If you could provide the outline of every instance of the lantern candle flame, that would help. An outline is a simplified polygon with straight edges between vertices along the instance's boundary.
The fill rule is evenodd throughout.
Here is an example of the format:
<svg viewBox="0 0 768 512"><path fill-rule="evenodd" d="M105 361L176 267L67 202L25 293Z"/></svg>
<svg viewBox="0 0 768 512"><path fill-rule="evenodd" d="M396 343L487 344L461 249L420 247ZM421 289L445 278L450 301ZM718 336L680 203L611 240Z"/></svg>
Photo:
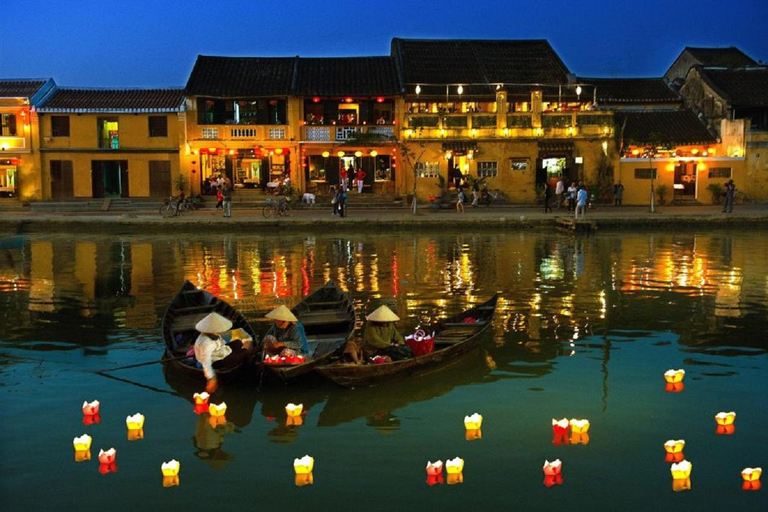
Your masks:
<svg viewBox="0 0 768 512"><path fill-rule="evenodd" d="M170 461L161 463L161 471L163 476L178 476L180 469L180 462L174 459Z"/></svg>
<svg viewBox="0 0 768 512"><path fill-rule="evenodd" d="M296 474L307 474L313 472L314 462L314 458L310 457L308 454L303 457L294 459L294 469Z"/></svg>
<svg viewBox="0 0 768 512"><path fill-rule="evenodd" d="M476 413L471 414L473 415L465 416L464 420L465 430L478 430L481 428L483 419L482 415Z"/></svg>
<svg viewBox="0 0 768 512"><path fill-rule="evenodd" d="M143 429L145 418L141 413L137 413L132 416L127 416L126 421L127 428L130 430L139 430Z"/></svg>
<svg viewBox="0 0 768 512"><path fill-rule="evenodd" d="M686 460L680 461L682 462L672 464L670 468L671 473L673 480L689 479L692 469L692 464Z"/></svg>
<svg viewBox="0 0 768 512"><path fill-rule="evenodd" d="M458 457L452 459L447 459L445 463L445 467L446 471L449 475L452 474L458 474L463 472L464 466L464 460Z"/></svg>
<svg viewBox="0 0 768 512"><path fill-rule="evenodd" d="M225 415L227 407L227 403L223 402L219 404L209 404L209 412L212 417L220 417Z"/></svg>
<svg viewBox="0 0 768 512"><path fill-rule="evenodd" d="M303 409L303 404L298 404L288 403L285 408L288 417L294 417L301 416Z"/></svg>

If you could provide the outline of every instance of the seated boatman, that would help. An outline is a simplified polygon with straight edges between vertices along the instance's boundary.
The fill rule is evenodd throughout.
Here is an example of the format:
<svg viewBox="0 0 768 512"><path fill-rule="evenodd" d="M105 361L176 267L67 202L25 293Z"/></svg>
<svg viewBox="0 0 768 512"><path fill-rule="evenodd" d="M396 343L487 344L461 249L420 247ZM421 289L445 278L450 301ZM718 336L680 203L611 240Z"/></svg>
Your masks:
<svg viewBox="0 0 768 512"><path fill-rule="evenodd" d="M267 332L263 340L263 345L266 353L273 355L277 354L281 357L293 357L299 353L306 356L310 354L310 350L305 332L304 327L296 317L285 305L281 305L264 316L275 321Z"/></svg>
<svg viewBox="0 0 768 512"><path fill-rule="evenodd" d="M389 356L392 360L407 358L410 350L405 343L402 335L396 328L395 323L401 319L386 306L382 305L366 317L367 322L364 328L362 347L359 347L355 341L350 340L345 347L344 352L346 358L357 364L369 359L377 355Z"/></svg>
<svg viewBox="0 0 768 512"><path fill-rule="evenodd" d="M194 348L195 358L201 365L207 381L206 386L206 391L211 394L216 391L218 384L215 369L226 369L235 367L248 358L250 341L234 340L226 344L219 334L232 329L232 321L215 312L206 316L196 324L195 329L201 333L195 341Z"/></svg>

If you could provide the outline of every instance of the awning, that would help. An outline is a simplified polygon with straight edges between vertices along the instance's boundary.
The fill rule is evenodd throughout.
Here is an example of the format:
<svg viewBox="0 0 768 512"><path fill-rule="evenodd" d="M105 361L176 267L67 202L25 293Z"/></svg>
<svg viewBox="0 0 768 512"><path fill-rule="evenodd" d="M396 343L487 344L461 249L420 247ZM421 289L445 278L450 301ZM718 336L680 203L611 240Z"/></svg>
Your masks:
<svg viewBox="0 0 768 512"><path fill-rule="evenodd" d="M574 146L572 140L554 141L539 141L539 151L550 152L564 152L573 151Z"/></svg>

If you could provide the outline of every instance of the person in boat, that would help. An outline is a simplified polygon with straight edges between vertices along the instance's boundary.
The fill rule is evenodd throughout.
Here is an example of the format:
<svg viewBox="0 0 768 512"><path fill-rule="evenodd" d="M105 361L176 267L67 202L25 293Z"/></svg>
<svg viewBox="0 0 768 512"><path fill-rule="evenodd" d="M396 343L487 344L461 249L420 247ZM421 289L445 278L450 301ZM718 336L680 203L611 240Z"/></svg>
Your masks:
<svg viewBox="0 0 768 512"><path fill-rule="evenodd" d="M367 322L364 328L362 343L362 348L354 340L350 340L345 347L344 358L354 363L359 364L378 355L388 357L392 360L398 360L408 357L406 353L411 350L405 343L403 336L397 329L395 323L401 319L386 306L382 305L366 317Z"/></svg>
<svg viewBox="0 0 768 512"><path fill-rule="evenodd" d="M276 354L282 357L293 357L298 354L309 355L310 351L304 327L296 317L285 305L281 305L264 316L275 321L267 332L263 340L264 349L267 354L274 355Z"/></svg>
<svg viewBox="0 0 768 512"><path fill-rule="evenodd" d="M227 344L223 339L220 334L230 330L233 324L230 320L215 312L206 316L196 324L195 329L200 332L194 344L194 351L195 357L202 367L206 380L206 392L211 393L216 391L218 384L215 369L222 369L233 368L245 361L249 353L248 340L234 340Z"/></svg>

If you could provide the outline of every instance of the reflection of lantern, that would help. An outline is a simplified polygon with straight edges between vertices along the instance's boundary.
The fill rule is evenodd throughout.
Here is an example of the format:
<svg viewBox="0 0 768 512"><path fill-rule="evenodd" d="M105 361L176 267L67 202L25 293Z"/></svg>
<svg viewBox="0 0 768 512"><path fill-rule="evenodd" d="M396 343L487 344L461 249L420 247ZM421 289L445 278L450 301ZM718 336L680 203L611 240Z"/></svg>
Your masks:
<svg viewBox="0 0 768 512"><path fill-rule="evenodd" d="M580 445L585 445L589 444L590 437L588 431L583 433L572 433L569 440L570 444L577 445L582 444Z"/></svg>
<svg viewBox="0 0 768 512"><path fill-rule="evenodd" d="M465 437L467 441L477 440L482 438L482 433L481 429L467 429L465 432Z"/></svg>
<svg viewBox="0 0 768 512"><path fill-rule="evenodd" d="M670 382L666 382L665 385L665 392L670 393L678 393L683 391L684 389L684 383L682 382L676 382L672 383Z"/></svg>
<svg viewBox="0 0 768 512"><path fill-rule="evenodd" d="M313 472L314 463L314 459L308 455L303 456L305 457L299 458L294 459L294 469L296 474L307 474Z"/></svg>
<svg viewBox="0 0 768 512"><path fill-rule="evenodd" d="M569 425L569 421L566 417L561 420L552 419L553 439L552 443L556 445L565 444L569 444L568 433Z"/></svg>
<svg viewBox="0 0 768 512"><path fill-rule="evenodd" d="M286 420L286 426L301 426L303 423L303 418L300 414L299 416L288 416Z"/></svg>
<svg viewBox="0 0 768 512"><path fill-rule="evenodd" d="M195 404L194 407L194 413L197 414L207 413L209 409L209 404L205 403L206 404Z"/></svg>
<svg viewBox="0 0 768 512"><path fill-rule="evenodd" d="M463 473L459 472L461 473L449 473L447 476L446 482L449 486L450 485L460 484L464 482Z"/></svg>
<svg viewBox="0 0 768 512"><path fill-rule="evenodd" d="M75 453L75 461L78 462L87 461L91 460L91 454L90 450L76 450Z"/></svg>
<svg viewBox="0 0 768 512"><path fill-rule="evenodd" d="M575 419L571 419L569 423L570 428L572 433L582 434L588 432L590 425L589 420L583 419L579 420Z"/></svg>
<svg viewBox="0 0 768 512"><path fill-rule="evenodd" d="M223 402L217 405L215 404L209 404L209 412L212 417L224 416L226 412L227 406L225 402Z"/></svg>
<svg viewBox="0 0 768 512"><path fill-rule="evenodd" d="M206 392L205 391L201 393L194 393L193 397L195 406L196 405L208 405L209 403L210 395Z"/></svg>
<svg viewBox="0 0 768 512"><path fill-rule="evenodd" d="M221 416L211 416L208 418L208 422L211 427L211 428L215 428L219 426L222 426L227 424L227 420L225 416L223 415Z"/></svg>
<svg viewBox="0 0 768 512"><path fill-rule="evenodd" d="M458 457L452 459L447 459L445 463L445 469L448 474L455 474L462 473L464 466L464 460Z"/></svg>
<svg viewBox="0 0 768 512"><path fill-rule="evenodd" d="M180 462L174 459L170 461L161 463L161 471L164 476L175 476L179 474L180 466Z"/></svg>
<svg viewBox="0 0 768 512"><path fill-rule="evenodd" d="M675 383L682 382L685 375L685 370L681 369L676 370L670 369L664 373L664 377L667 383Z"/></svg>
<svg viewBox="0 0 768 512"><path fill-rule="evenodd" d="M543 468L543 470L545 477L543 482L545 486L550 487L557 485L562 485L563 481L561 472L562 466L561 460L557 459L551 462L546 459Z"/></svg>
<svg viewBox="0 0 768 512"><path fill-rule="evenodd" d="M285 408L288 417L292 417L301 416L303 409L303 404L296 405L292 403L288 403Z"/></svg>
<svg viewBox="0 0 768 512"><path fill-rule="evenodd" d="M129 430L137 430L142 429L144 424L145 418L142 414L137 413L132 416L128 416L126 419L126 425Z"/></svg>
<svg viewBox="0 0 768 512"><path fill-rule="evenodd" d="M683 451L686 442L682 439L679 440L669 440L665 442L664 446L666 453L665 462L680 462L684 460Z"/></svg>
<svg viewBox="0 0 768 512"><path fill-rule="evenodd" d="M98 414L88 415L84 415L83 418L83 424L87 426L90 425L94 424L98 424L102 421L101 420L100 414L96 413Z"/></svg>
<svg viewBox="0 0 768 512"><path fill-rule="evenodd" d="M98 415L100 410L100 402L97 400L90 402L84 401L82 408L82 413L83 411L84 416L89 416Z"/></svg>
<svg viewBox="0 0 768 512"><path fill-rule="evenodd" d="M753 468L749 467L742 470L741 474L743 478L743 483L742 490L759 490L761 487L760 476L761 478L762 469L759 467Z"/></svg>
<svg viewBox="0 0 768 512"><path fill-rule="evenodd" d="M295 474L295 485L300 487L302 486L311 485L314 483L313 474L312 472L309 473Z"/></svg>
<svg viewBox="0 0 768 512"><path fill-rule="evenodd" d="M479 413L475 413L469 416L465 416L464 421L465 428L468 430L479 430L481 427L483 419L482 415L478 414Z"/></svg>
<svg viewBox="0 0 768 512"><path fill-rule="evenodd" d="M437 484L443 484L444 482L444 477L442 471L441 473L428 475L426 481L428 486L433 486Z"/></svg>
<svg viewBox="0 0 768 512"><path fill-rule="evenodd" d="M170 487L179 486L180 484L180 477L177 475L173 476L163 476L163 487L167 488Z"/></svg>
<svg viewBox="0 0 768 512"><path fill-rule="evenodd" d="M128 429L127 434L127 438L130 442L131 441L139 440L144 438L144 430L142 429Z"/></svg>
<svg viewBox="0 0 768 512"><path fill-rule="evenodd" d="M690 478L684 478L682 479L673 479L672 488L674 492L678 492L692 489L691 488L691 482Z"/></svg>
<svg viewBox="0 0 768 512"><path fill-rule="evenodd" d="M435 462L428 461L426 467L426 471L427 475L438 475L438 474L442 475L443 471L443 462L439 460Z"/></svg>
<svg viewBox="0 0 768 512"><path fill-rule="evenodd" d="M689 478L691 473L692 468L692 464L686 460L680 461L682 462L672 464L670 468L672 478L676 480Z"/></svg>

